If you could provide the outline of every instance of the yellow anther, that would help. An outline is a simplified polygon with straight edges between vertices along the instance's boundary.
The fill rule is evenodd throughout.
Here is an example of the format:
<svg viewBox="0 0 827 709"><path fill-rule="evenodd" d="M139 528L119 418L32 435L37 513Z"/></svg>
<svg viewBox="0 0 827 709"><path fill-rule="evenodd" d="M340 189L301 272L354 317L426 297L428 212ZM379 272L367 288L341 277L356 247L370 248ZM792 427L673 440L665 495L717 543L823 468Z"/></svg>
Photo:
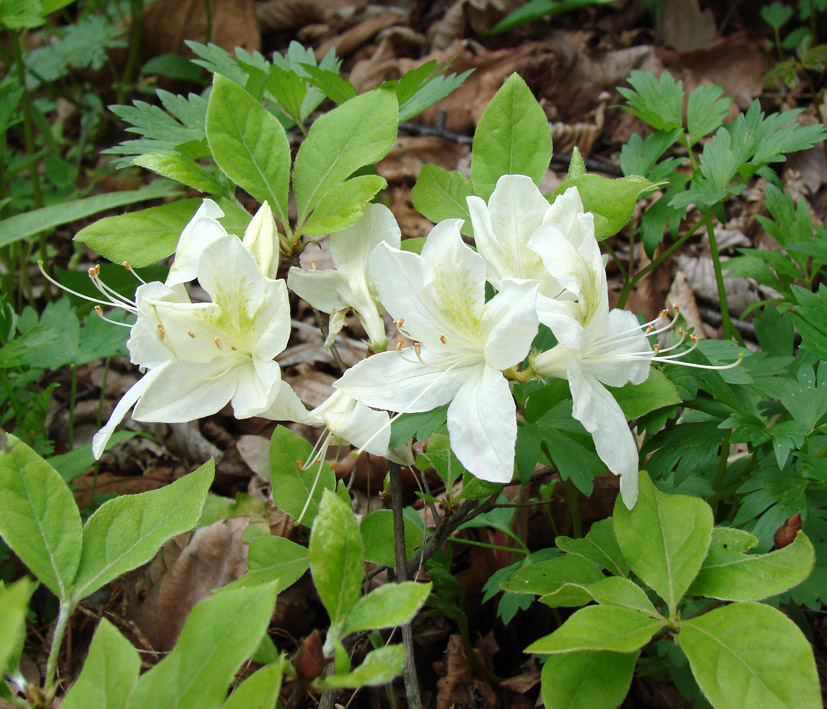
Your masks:
<svg viewBox="0 0 827 709"><path fill-rule="evenodd" d="M420 356L421 348L421 343L417 342L414 343L414 348L416 356L418 357Z"/></svg>
<svg viewBox="0 0 827 709"><path fill-rule="evenodd" d="M649 325L646 330L646 334L650 334L654 329L654 327L653 325Z"/></svg>
<svg viewBox="0 0 827 709"><path fill-rule="evenodd" d="M94 308L98 315L102 317L103 315L103 311L101 306L99 305L95 305Z"/></svg>
<svg viewBox="0 0 827 709"><path fill-rule="evenodd" d="M446 339L444 334L441 334L439 337L441 343L444 344L446 343Z"/></svg>
<svg viewBox="0 0 827 709"><path fill-rule="evenodd" d="M401 329L403 326L405 321L404 319L401 319L393 321L394 326L398 329Z"/></svg>
<svg viewBox="0 0 827 709"><path fill-rule="evenodd" d="M131 271L132 269L131 265L126 261L123 261L122 265L126 270Z"/></svg>
<svg viewBox="0 0 827 709"><path fill-rule="evenodd" d="M311 260L310 265L311 270L316 270L317 268L317 263L316 261L312 261Z"/></svg>
<svg viewBox="0 0 827 709"><path fill-rule="evenodd" d="M656 356L659 352L661 348L659 344L655 344L653 347L653 349Z"/></svg>
<svg viewBox="0 0 827 709"><path fill-rule="evenodd" d="M231 346L231 351L237 351L238 348L234 346Z"/></svg>
<svg viewBox="0 0 827 709"><path fill-rule="evenodd" d="M403 347L403 342L402 340L398 340L396 346L397 351L400 353Z"/></svg>
<svg viewBox="0 0 827 709"><path fill-rule="evenodd" d="M690 334L690 339L693 344L693 345L697 343L697 338L694 334Z"/></svg>
<svg viewBox="0 0 827 709"><path fill-rule="evenodd" d="M214 340L215 345L220 349L221 347L221 342L220 337L215 337Z"/></svg>
<svg viewBox="0 0 827 709"><path fill-rule="evenodd" d="M194 338L196 337L195 333L190 330L191 331L187 331L188 336L192 338Z"/></svg>
<svg viewBox="0 0 827 709"><path fill-rule="evenodd" d="M164 325L159 324L157 325L157 329L159 336L159 340L163 340L165 336L165 330L163 326Z"/></svg>
<svg viewBox="0 0 827 709"><path fill-rule="evenodd" d="M678 335L682 337L684 336L684 329L681 327L679 327L678 330Z"/></svg>
<svg viewBox="0 0 827 709"><path fill-rule="evenodd" d="M659 317L662 318L668 317L669 313L668 309L663 309L661 312Z"/></svg>
<svg viewBox="0 0 827 709"><path fill-rule="evenodd" d="M673 309L677 315L678 314L680 313L680 308L679 304L673 304Z"/></svg>

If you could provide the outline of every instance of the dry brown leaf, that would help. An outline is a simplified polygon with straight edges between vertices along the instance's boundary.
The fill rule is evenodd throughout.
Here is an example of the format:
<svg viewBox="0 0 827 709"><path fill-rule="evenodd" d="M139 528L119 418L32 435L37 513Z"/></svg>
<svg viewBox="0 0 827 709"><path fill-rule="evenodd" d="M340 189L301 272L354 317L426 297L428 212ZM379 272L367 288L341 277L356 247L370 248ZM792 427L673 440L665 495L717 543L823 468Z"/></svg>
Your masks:
<svg viewBox="0 0 827 709"><path fill-rule="evenodd" d="M270 443L269 439L263 436L245 435L240 437L236 445L239 453L244 462L248 465L253 472L262 479L269 482L270 478L270 466L269 455Z"/></svg>
<svg viewBox="0 0 827 709"><path fill-rule="evenodd" d="M441 666L441 677L437 683L437 709L456 709L476 707L485 707L489 709L497 709L500 705L499 699L491 686L486 682L476 677L465 654L460 635L455 634L450 637ZM481 662L484 662L483 653L477 649L473 650Z"/></svg>
<svg viewBox="0 0 827 709"><path fill-rule="evenodd" d="M377 165L377 171L390 183L404 183L413 184L418 177L423 165L427 164L440 166L447 170L455 169L459 161L470 153L470 148L433 136L402 136L398 137L388 154Z"/></svg>
<svg viewBox="0 0 827 709"><path fill-rule="evenodd" d="M338 35L323 42L314 52L317 60L321 60L330 50L334 49L338 57L345 57L351 54L357 49L369 41L380 31L400 21L400 15L396 12L388 12L379 16L366 19L355 26Z"/></svg>
<svg viewBox="0 0 827 709"><path fill-rule="evenodd" d="M193 55L184 43L185 39L206 42L207 18L204 0L159 0L147 5L145 12L142 52L147 58L172 53L188 56ZM231 52L238 46L252 52L261 48L260 37L255 10L255 0L209 0L211 12L211 33L209 41Z"/></svg>
<svg viewBox="0 0 827 709"><path fill-rule="evenodd" d="M326 22L332 13L332 9L327 4L318 2L318 0L269 0L255 5L255 14L262 32L270 32L296 29L313 24Z"/></svg>
<svg viewBox="0 0 827 709"><path fill-rule="evenodd" d="M684 317L689 327L694 328L694 334L700 339L706 338L708 334L700 314L695 297L686 275L683 271L678 270L675 274L672 286L667 296L666 307L670 308L677 306ZM667 342L669 333L662 333L667 336Z"/></svg>
<svg viewBox="0 0 827 709"><path fill-rule="evenodd" d="M334 376L314 370L305 364L301 364L296 367L298 375L290 377L283 377L285 381L291 386L296 394L307 406L314 408L320 405L334 392L333 382L337 380Z"/></svg>
<svg viewBox="0 0 827 709"><path fill-rule="evenodd" d="M127 613L156 650L166 651L172 648L189 613L198 601L211 595L213 591L241 577L247 570L247 544L241 540L249 521L245 516L216 522L191 534L181 535L166 543L159 554L138 578L134 590L138 598L134 599ZM141 589L149 590L140 601Z"/></svg>
<svg viewBox="0 0 827 709"><path fill-rule="evenodd" d="M693 48L702 48L707 46L715 40L717 34L714 14L710 8L701 11L697 0L666 0L658 16L657 29L665 44L679 51L683 51Z"/></svg>

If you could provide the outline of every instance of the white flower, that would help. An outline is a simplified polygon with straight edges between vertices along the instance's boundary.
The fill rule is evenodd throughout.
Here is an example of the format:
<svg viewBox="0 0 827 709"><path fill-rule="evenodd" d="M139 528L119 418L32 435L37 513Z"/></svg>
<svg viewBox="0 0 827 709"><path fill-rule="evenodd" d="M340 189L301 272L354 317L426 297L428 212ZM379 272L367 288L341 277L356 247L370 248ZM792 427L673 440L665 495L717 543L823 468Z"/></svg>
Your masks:
<svg viewBox="0 0 827 709"><path fill-rule="evenodd" d="M594 235L593 214L585 212L576 187L570 188L550 204L529 177L521 175L504 175L499 179L487 205L480 197L468 196L467 201L473 227L476 247L486 263L487 278L497 289L503 278L531 279L538 282L538 309L549 299L560 298L564 286L548 271L539 254L528 248L529 240L536 232L561 235L577 248L584 240Z"/></svg>
<svg viewBox="0 0 827 709"><path fill-rule="evenodd" d="M507 482L512 478L516 429L515 404L502 371L523 360L538 329L535 305L537 283L504 278L497 296L485 303L485 264L481 256L461 242L460 220L447 220L435 226L428 238L420 256L381 243L370 256L370 271L384 306L396 320L398 328L418 343L413 347L371 356L346 372L334 386L371 407L401 412L424 412L450 402L447 421L451 445L460 462L476 477L494 482Z"/></svg>
<svg viewBox="0 0 827 709"><path fill-rule="evenodd" d="M211 199L204 199L202 204L183 230L176 247L175 258L165 283L170 286L188 282L196 278L196 270L203 251L211 244L228 234L218 220L225 215L220 207ZM263 275L270 278L275 278L278 268L278 238L272 213L268 203L264 202L251 220L245 232L243 244L253 256Z"/></svg>
<svg viewBox="0 0 827 709"><path fill-rule="evenodd" d="M540 313L540 320L551 329L559 343L553 348L532 358L532 369L542 376L568 379L573 401L573 415L592 435L598 455L613 473L620 475L620 488L624 503L630 508L634 506L638 492L638 450L632 433L619 405L604 385L619 387L627 383L640 384L648 377L650 362L655 355L638 320L631 312L618 309L609 311L607 286L604 265L596 240L586 238L577 248L560 233L536 233L529 240L529 246L542 257L546 267L577 301L550 301Z"/></svg>
<svg viewBox="0 0 827 709"><path fill-rule="evenodd" d="M295 267L290 269L288 276L288 287L314 307L331 315L328 336L324 346L329 347L344 324L344 314L349 309L353 309L365 329L372 347L376 351L384 351L387 341L384 322L380 313L379 302L368 268L369 255L380 242L399 248L401 236L399 228L390 210L382 205L368 204L361 218L354 224L331 235L329 241L330 253L336 266L335 270L307 271Z"/></svg>
<svg viewBox="0 0 827 709"><path fill-rule="evenodd" d="M145 284L137 290L135 307L128 308L139 315L127 344L132 362L149 370L121 399L107 424L93 439L93 453L99 458L111 433L134 404L133 418L140 421L185 422L215 413L231 401L236 418L259 416L283 420L302 420L307 414L293 391L281 378L280 369L274 359L286 346L290 332L290 314L286 284L263 276L254 258L235 236L225 235L203 249L196 268L197 280L212 298L210 303L191 303L182 286L171 287L158 283Z"/></svg>

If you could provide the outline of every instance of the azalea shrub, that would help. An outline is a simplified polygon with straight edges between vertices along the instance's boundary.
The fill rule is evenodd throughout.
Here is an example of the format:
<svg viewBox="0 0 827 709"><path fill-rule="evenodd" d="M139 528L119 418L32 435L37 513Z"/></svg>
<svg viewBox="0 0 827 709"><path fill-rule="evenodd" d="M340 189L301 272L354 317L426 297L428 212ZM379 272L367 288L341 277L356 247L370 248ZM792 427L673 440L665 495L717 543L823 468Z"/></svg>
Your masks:
<svg viewBox="0 0 827 709"><path fill-rule="evenodd" d="M769 165L824 138L823 128L797 126L794 113L764 115L757 105L728 124L722 91L702 86L685 99L681 83L636 72L623 92L630 109L655 130L623 148L624 177L614 180L588 173L576 150L566 179L551 196L539 189L553 148L545 114L521 77L511 76L490 103L474 135L470 175L425 166L412 194L415 207L436 224L425 239L405 239L381 195L386 183L373 167L393 146L399 120L425 108L463 79L426 71L357 95L332 58L318 64L295 46L287 57L213 56L201 48L215 78L208 98L164 96L164 120L140 121L141 103L118 109L143 135L114 149L135 163L207 195L100 220L75 237L130 270L173 256L164 279L138 283L132 298L122 296L91 268L99 315L128 330L127 350L143 376L123 396L90 445L99 460L123 420L180 423L215 414L229 404L235 416L305 424L320 430L315 445L278 425L271 441L269 475L274 504L310 530L309 548L268 535L251 544L248 574L195 607L172 653L140 677L138 654L111 623L100 623L85 668L64 701L134 706L276 706L283 677L326 693L389 682L403 672L409 704L419 704L410 622L431 593L431 584L414 581L424 567L435 584L430 605L449 607L450 567L440 549L456 528L489 527L513 539L523 560L498 570L486 590L506 622L535 595L552 608L588 605L525 650L544 660L542 695L548 706L617 707L627 692L637 663L661 657L664 673L691 665L683 690L718 707L819 702L812 650L800 628L772 606L797 598L819 608L823 586L807 579L826 540L824 464L825 434L823 291L791 278L786 302L764 308L755 328L764 351L753 352L740 343L721 288L725 340L704 340L692 332L675 306L648 322L623 306L632 286L702 227L706 228L721 287L724 276L713 233L722 205L757 175L778 182ZM164 490L117 498L100 507L84 524L60 475L22 441L12 439L0 462L0 535L60 603L45 686L28 688L17 669L30 586L26 580L0 590L0 608L14 628L0 646L0 661L34 706L57 696L56 658L69 618L82 600L118 575L148 561L166 539L197 524L212 477L211 463ZM264 635L276 595L308 570L330 619L320 654L331 666L307 677ZM309 411L283 377L278 361L291 336L290 291L315 310L326 347L342 370L330 399ZM535 549L501 516L503 487L515 484L543 500L560 487L571 505L571 537L559 536L555 548ZM345 445L388 459L391 508L356 522L347 488L329 464L328 447ZM630 222L639 199L660 192L654 206L629 228L654 258L650 265L625 275L619 307L611 308L603 242ZM422 490L424 502L447 510L433 529L403 514L399 480L401 467L439 475L445 491ZM582 529L577 503L606 472L617 477L618 499L612 517ZM327 235L334 269L304 268L299 258L308 243ZM338 349L344 327L365 337L367 356L348 369ZM363 594L364 562L394 567L397 582ZM800 522L783 549L769 553L773 532L796 506ZM265 665L225 697L235 671L250 657ZM352 644L369 633L375 648L353 669ZM790 479L801 489L794 502L766 489ZM251 216L238 198L240 189L261 205ZM404 645L377 631L402 625ZM338 105L308 122L325 96ZM287 130L306 134L293 157ZM729 455L735 442L749 443L749 458ZM101 683L109 667L124 673L119 683ZM201 656L208 635L222 652ZM677 142L688 157L662 157ZM656 254L668 225L672 244ZM804 339L800 351L793 344L794 327ZM815 239L804 227L798 243Z"/></svg>

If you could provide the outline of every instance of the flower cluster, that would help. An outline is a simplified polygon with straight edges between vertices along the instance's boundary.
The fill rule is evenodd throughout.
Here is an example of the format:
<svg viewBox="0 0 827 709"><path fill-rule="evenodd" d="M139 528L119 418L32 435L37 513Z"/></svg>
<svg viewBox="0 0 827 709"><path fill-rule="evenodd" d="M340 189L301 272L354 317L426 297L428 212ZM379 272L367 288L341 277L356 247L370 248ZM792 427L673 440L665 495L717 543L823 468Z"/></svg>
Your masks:
<svg viewBox="0 0 827 709"><path fill-rule="evenodd" d="M241 239L227 233L219 221L223 215L217 204L207 199L182 232L167 281L141 284L133 301L124 300L101 282L94 268L89 274L106 299L95 302L125 308L136 316L127 342L131 360L145 373L117 405L107 425L95 436L93 451L99 458L112 432L131 408L137 421L181 422L212 414L230 403L237 418L256 416L304 422L327 428L311 458L322 459L329 441L343 440L375 454L410 463L410 450L389 451L391 414L425 412L446 404L450 445L462 464L479 479L502 483L512 480L518 416L507 376L524 362L530 363L518 376L567 379L573 399L573 415L593 437L596 451L609 470L620 476L622 500L631 508L637 499L638 447L619 405L607 388L646 381L652 360L662 352L648 342L654 328L626 310L610 310L604 260L594 234L593 215L585 211L576 187L549 203L528 176L502 176L489 200L468 197L476 250L462 241L460 220L450 219L435 225L419 254L401 248L401 233L391 212L382 205L369 205L359 221L329 237L335 270L291 268L286 281L278 279L278 236L269 206L263 204ZM289 289L331 317L326 347L332 346L350 310L359 318L375 353L341 375L329 400L309 413L282 378L276 358L286 347L290 333ZM540 323L550 328L558 343L547 351L529 353ZM402 339L388 352L385 313L389 314ZM192 303L185 284L197 282L211 301ZM486 283L495 294L486 300Z"/></svg>

